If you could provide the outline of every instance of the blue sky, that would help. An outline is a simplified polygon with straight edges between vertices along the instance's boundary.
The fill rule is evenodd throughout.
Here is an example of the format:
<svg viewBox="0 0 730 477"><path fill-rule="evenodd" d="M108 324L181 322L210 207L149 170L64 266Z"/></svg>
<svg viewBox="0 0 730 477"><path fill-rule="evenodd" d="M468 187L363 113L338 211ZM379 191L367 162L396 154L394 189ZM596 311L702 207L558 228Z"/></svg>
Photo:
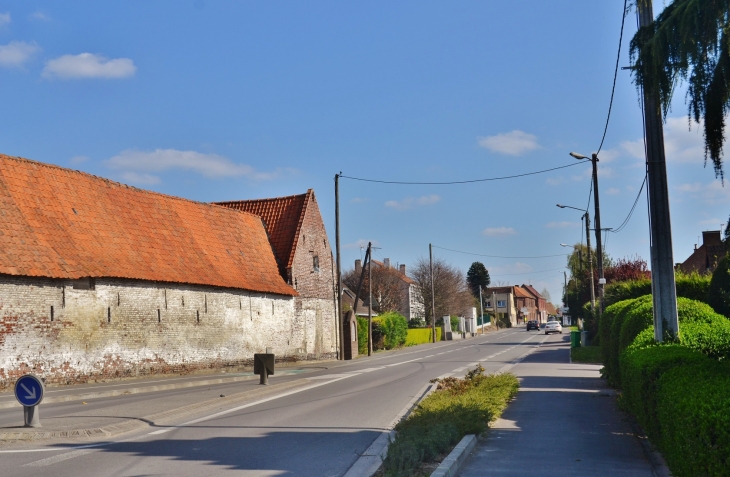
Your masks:
<svg viewBox="0 0 730 477"><path fill-rule="evenodd" d="M201 1L115 2L14 2L0 1L0 152L77 169L156 191L206 202L288 195L315 189L331 239L334 243L334 173L373 179L432 182L512 175L571 164L570 150L589 155L600 143L610 97L623 1L401 2L241 2ZM375 256L410 265L428 254L428 244L469 252L503 256L559 255L567 251L558 244L581 240L580 212L555 207L556 202L585 208L589 191L589 164L574 167L514 180L451 186L382 185L342 179L341 188L343 263L348 268L361 254L360 245L371 240L380 247ZM690 254L702 230L718 229L730 212L730 193L703 163L702 137L696 124L689 130L681 90L665 127L675 260L682 261ZM641 109L628 72L619 70L611 122L601 156L600 185L603 227L617 227L631 208L643 178ZM466 270L473 260L484 261L494 282L527 283L547 288L557 303L561 293L565 256L534 259L482 258L436 249L436 254ZM630 223L620 234L609 234L605 250L614 257L649 256L646 203L643 196ZM628 65L627 46L637 26L633 11L627 18L620 66Z"/></svg>

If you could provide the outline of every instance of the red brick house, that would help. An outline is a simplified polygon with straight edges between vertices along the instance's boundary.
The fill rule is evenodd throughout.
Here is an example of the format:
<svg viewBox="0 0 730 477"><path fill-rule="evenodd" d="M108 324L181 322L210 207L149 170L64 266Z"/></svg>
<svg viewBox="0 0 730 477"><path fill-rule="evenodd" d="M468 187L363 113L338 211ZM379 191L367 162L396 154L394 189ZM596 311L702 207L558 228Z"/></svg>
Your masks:
<svg viewBox="0 0 730 477"><path fill-rule="evenodd" d="M537 306L537 300L529 291L519 286L514 286L514 292L515 306L517 314L517 324L525 323L527 321L538 319Z"/></svg>
<svg viewBox="0 0 730 477"><path fill-rule="evenodd" d="M535 298L536 306L535 319L542 323L547 321L548 312L547 309L547 303L545 299L535 288L530 285L523 284L521 287L527 291L531 295Z"/></svg>
<svg viewBox="0 0 730 477"><path fill-rule="evenodd" d="M677 269L685 273L697 272L701 274L713 273L718 263L725 253L725 246L721 238L721 233L718 229L717 231L702 231L702 243L698 248L696 243L695 248L692 254L683 262L676 265Z"/></svg>
<svg viewBox="0 0 730 477"><path fill-rule="evenodd" d="M336 282L333 255L314 191L310 189L304 194L283 197L241 201L219 202L215 204L257 215L262 219L270 240L282 278L298 292L295 298L296 313L299 321L301 341L297 344L303 354L319 357L333 355L337 332L336 315Z"/></svg>

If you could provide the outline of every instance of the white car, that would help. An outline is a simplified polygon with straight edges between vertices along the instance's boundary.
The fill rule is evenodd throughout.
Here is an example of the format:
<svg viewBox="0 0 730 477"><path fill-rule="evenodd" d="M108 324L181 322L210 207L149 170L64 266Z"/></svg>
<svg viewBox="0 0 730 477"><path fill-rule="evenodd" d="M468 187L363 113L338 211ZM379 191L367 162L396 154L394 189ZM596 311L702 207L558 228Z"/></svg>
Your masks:
<svg viewBox="0 0 730 477"><path fill-rule="evenodd" d="M546 335L550 333L558 333L562 334L562 325L557 321L548 321L545 326L544 330Z"/></svg>

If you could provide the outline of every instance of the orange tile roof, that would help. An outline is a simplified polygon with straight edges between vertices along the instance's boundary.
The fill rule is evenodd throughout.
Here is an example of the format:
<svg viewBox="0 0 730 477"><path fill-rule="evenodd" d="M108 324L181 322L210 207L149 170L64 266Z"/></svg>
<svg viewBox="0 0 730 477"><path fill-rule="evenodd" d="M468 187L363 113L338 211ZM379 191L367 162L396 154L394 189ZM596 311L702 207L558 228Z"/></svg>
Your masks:
<svg viewBox="0 0 730 477"><path fill-rule="evenodd" d="M234 212L225 208L143 190L73 170L29 160L0 154L0 274L75 279L85 277L109 277L228 287L275 294L297 295L278 273L274 256L259 216Z"/></svg>
<svg viewBox="0 0 730 477"><path fill-rule="evenodd" d="M400 279L404 282L410 285L415 285L416 283L413 279L408 276L404 274L400 273L400 270L396 268L391 269L398 273ZM371 261L377 266L382 268L386 266L385 265L384 263L374 259Z"/></svg>
<svg viewBox="0 0 730 477"><path fill-rule="evenodd" d="M313 189L309 189L305 194L274 198L221 202L215 204L226 207L255 214L263 219L272 246L277 258L282 276L286 276L286 269L292 267L299 236L307 206L314 195Z"/></svg>
<svg viewBox="0 0 730 477"><path fill-rule="evenodd" d="M535 297L522 288L518 286L514 286L514 292L515 296L519 297L535 299Z"/></svg>

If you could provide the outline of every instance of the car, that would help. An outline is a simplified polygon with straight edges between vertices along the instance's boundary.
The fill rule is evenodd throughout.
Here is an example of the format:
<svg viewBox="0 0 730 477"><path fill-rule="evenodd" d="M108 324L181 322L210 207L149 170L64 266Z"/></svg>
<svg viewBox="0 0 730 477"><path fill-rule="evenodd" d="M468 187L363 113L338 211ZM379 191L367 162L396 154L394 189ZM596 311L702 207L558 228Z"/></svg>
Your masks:
<svg viewBox="0 0 730 477"><path fill-rule="evenodd" d="M562 334L562 325L557 321L550 321L546 323L545 328L545 333L546 335L552 333L558 333Z"/></svg>
<svg viewBox="0 0 730 477"><path fill-rule="evenodd" d="M526 326L526 330L529 331L532 329L539 330L539 325L538 321L534 320L529 320L531 321L527 321Z"/></svg>

